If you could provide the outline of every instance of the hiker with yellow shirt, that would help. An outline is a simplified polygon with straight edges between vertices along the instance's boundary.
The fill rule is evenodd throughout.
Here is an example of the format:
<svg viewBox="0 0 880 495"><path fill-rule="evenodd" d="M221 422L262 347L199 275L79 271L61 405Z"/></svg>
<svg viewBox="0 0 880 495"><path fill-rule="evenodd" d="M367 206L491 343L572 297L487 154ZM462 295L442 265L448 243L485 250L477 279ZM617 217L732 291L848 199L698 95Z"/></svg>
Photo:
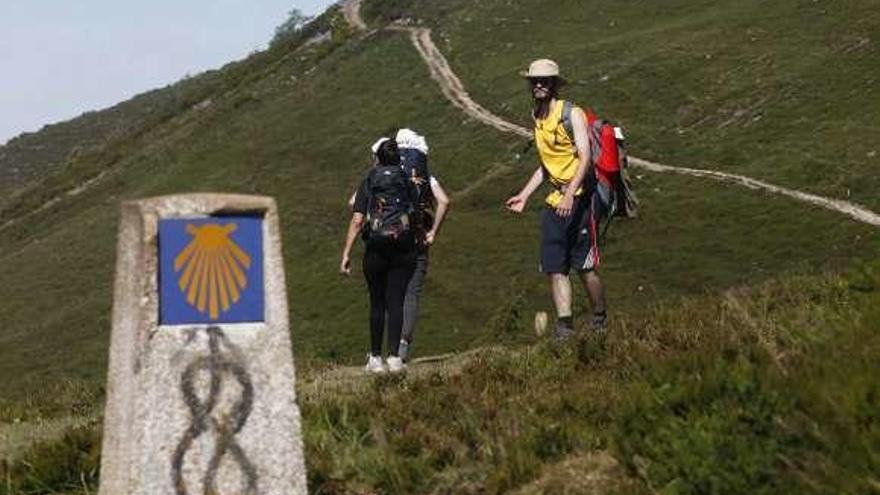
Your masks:
<svg viewBox="0 0 880 495"><path fill-rule="evenodd" d="M607 321L604 288L597 272L599 257L597 242L597 224L604 202L596 199L596 194L601 193L595 172L590 166L590 139L583 111L558 98L559 89L564 83L557 64L551 60L541 59L531 63L527 72L521 74L527 79L534 102L533 113L535 143L541 163L519 193L506 201L507 208L515 213L522 213L530 197L547 178L553 190L545 199L545 207L541 214L540 271L548 274L557 317L555 336L558 340L564 340L573 334L572 306L572 289L569 273L571 269L577 271L587 291L594 313L592 325L595 330L604 330ZM570 112L570 132L563 123L563 111Z"/></svg>

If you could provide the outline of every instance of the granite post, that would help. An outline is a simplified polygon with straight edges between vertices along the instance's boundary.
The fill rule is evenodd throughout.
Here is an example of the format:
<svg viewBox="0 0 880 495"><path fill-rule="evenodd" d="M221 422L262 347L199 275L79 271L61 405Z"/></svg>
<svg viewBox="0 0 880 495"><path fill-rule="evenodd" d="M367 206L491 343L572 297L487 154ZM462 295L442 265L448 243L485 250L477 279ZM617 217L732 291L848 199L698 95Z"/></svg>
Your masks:
<svg viewBox="0 0 880 495"><path fill-rule="evenodd" d="M278 214L274 200L266 197L218 194L189 194L122 203L119 231L101 471L100 495L296 495L307 493L299 411L295 398L295 379Z"/></svg>

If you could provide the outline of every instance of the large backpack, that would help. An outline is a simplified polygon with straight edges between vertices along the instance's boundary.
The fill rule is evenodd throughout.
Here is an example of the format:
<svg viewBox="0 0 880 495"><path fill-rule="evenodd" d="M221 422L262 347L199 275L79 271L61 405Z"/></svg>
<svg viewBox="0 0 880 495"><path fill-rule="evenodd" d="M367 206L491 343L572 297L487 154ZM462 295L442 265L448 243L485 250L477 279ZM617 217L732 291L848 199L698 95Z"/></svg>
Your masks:
<svg viewBox="0 0 880 495"><path fill-rule="evenodd" d="M413 231L413 215L415 211L416 192L412 182L408 179L403 169L399 166L380 166L373 167L368 176L366 185L367 203L366 222L362 233L365 241L371 245L382 245L393 244L404 245L413 243L415 238Z"/></svg>
<svg viewBox="0 0 880 495"><path fill-rule="evenodd" d="M627 157L623 142L617 139L614 126L611 122L599 118L588 108L584 108L583 112L586 119L586 126L589 134L591 157L591 179L606 183L611 189L613 193L610 199L610 203L606 205L609 220L616 216L634 218L638 216L638 199L632 189L632 183L626 170L627 166ZM574 106L570 101L563 101L562 123L567 134L574 142L574 135L572 123L572 113Z"/></svg>
<svg viewBox="0 0 880 495"><path fill-rule="evenodd" d="M416 197L415 201L417 207L426 207L430 208L433 201L430 185L430 179L431 175L428 166L427 155L418 149L412 148L400 148L401 163L401 167L406 175L414 185L416 190Z"/></svg>
<svg viewBox="0 0 880 495"><path fill-rule="evenodd" d="M406 176L414 186L415 192L415 201L414 224L422 235L429 230L432 222L432 216L435 206L435 200L430 185L431 176L428 166L428 159L426 153L414 148L400 148L401 166Z"/></svg>

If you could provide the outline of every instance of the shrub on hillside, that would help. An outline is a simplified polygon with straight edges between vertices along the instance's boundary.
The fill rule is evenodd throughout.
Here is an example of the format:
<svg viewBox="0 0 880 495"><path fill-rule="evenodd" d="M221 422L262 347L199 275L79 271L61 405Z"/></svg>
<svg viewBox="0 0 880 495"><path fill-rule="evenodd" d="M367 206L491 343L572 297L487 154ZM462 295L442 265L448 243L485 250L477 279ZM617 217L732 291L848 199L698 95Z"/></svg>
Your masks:
<svg viewBox="0 0 880 495"><path fill-rule="evenodd" d="M303 14L299 9L295 8L288 13L288 18L282 24L275 28L275 34L269 45L276 45L293 39L313 18Z"/></svg>
<svg viewBox="0 0 880 495"><path fill-rule="evenodd" d="M757 288L732 290L720 298L694 298L656 308L647 315L616 318L606 339L586 333L563 346L546 341L529 347L483 349L458 365L410 372L410 376L359 377L313 393L311 385L300 386L300 400L311 493L506 493L531 486L566 486L565 476L580 476L582 491L614 494L873 493L880 464L880 383L876 378L876 363L880 357L880 303L878 290L854 290L847 278L795 278ZM36 446L19 462L5 469L0 494L90 493L97 481L98 431L95 426L70 430L61 440ZM598 472L572 473L568 467L595 456L610 459Z"/></svg>
<svg viewBox="0 0 880 495"><path fill-rule="evenodd" d="M37 444L29 450L27 454L8 465L0 465L0 495L37 495L48 494L85 495L97 492L100 457L101 434L98 426L83 426L69 429L60 440Z"/></svg>

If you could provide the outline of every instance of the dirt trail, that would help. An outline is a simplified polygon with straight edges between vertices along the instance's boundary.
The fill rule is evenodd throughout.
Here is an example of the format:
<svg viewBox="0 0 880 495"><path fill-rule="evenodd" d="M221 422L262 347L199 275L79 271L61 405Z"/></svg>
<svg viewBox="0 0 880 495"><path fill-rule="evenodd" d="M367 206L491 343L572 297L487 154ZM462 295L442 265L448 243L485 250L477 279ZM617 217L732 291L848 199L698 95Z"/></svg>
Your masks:
<svg viewBox="0 0 880 495"><path fill-rule="evenodd" d="M501 131L513 133L528 138L533 134L523 127L510 123L495 115L471 99L460 80L449 66L448 62L431 40L431 30L426 28L410 28L398 26L394 26L389 29L404 30L409 31L411 40L420 55L427 64L433 79L439 83L441 90L450 102L470 116Z"/></svg>
<svg viewBox="0 0 880 495"><path fill-rule="evenodd" d="M857 220L871 225L880 227L880 215L856 204L843 200L828 198L775 185L756 179L740 175L726 173L718 171L668 166L630 156L630 164L636 167L655 172L663 173L668 172L712 179L718 181L738 184L756 190L764 190L772 193L789 197L810 204L845 214Z"/></svg>
<svg viewBox="0 0 880 495"><path fill-rule="evenodd" d="M431 29L393 25L386 29L407 32L414 46L428 67L432 78L436 81L445 97L454 105L470 116L498 130L529 138L533 135L527 128L511 123L492 113L471 99L460 79L456 75L443 55L431 40ZM630 156L632 166L659 173L674 173L738 184L757 190L764 190L844 214L864 223L880 227L880 215L860 205L844 200L828 198L775 185L745 176L710 170L663 165ZM7 228L54 206L66 197L77 196L105 178L113 170L105 170L76 187L49 200L35 209L1 223L0 233ZM366 32L369 28L360 15L361 0L344 0L341 5L345 19L355 29ZM492 168L489 173L497 175L499 170ZM474 187L469 187L468 192L474 191Z"/></svg>
<svg viewBox="0 0 880 495"><path fill-rule="evenodd" d="M448 62L431 39L431 29L393 25L386 29L408 32L414 46L429 68L431 76L439 85L444 96L454 105L472 117L499 130L516 134L528 138L532 136L531 132L524 127L508 122L492 113L471 99L461 81L452 70ZM844 200L828 198L775 185L745 176L710 170L664 165L630 156L630 164L634 167L658 173L674 173L741 185L756 190L763 190L844 214L866 224L880 227L880 215L862 206ZM346 0L342 5L345 17L354 28L366 31L367 26L360 15L361 0ZM497 170L493 168L488 172L497 174Z"/></svg>
<svg viewBox="0 0 880 495"><path fill-rule="evenodd" d="M93 185L105 178L111 172L111 168L101 172L97 175L83 182L77 186L49 200L38 207L19 216L6 221L0 225L0 232L13 225L48 209L54 206L63 199L76 196L84 192Z"/></svg>
<svg viewBox="0 0 880 495"><path fill-rule="evenodd" d="M369 386L372 380L364 380L372 376L365 373L363 365L357 366L338 366L330 367L324 370L308 371L300 378L301 382L297 389L298 398L302 400L312 400L324 396L329 392L353 392ZM462 370L478 355L489 356L495 353L510 352L500 348L490 346L472 349L465 351L432 356L427 356L413 359L407 367L406 376L410 378L424 378L437 374L445 376L455 376L461 374Z"/></svg>

